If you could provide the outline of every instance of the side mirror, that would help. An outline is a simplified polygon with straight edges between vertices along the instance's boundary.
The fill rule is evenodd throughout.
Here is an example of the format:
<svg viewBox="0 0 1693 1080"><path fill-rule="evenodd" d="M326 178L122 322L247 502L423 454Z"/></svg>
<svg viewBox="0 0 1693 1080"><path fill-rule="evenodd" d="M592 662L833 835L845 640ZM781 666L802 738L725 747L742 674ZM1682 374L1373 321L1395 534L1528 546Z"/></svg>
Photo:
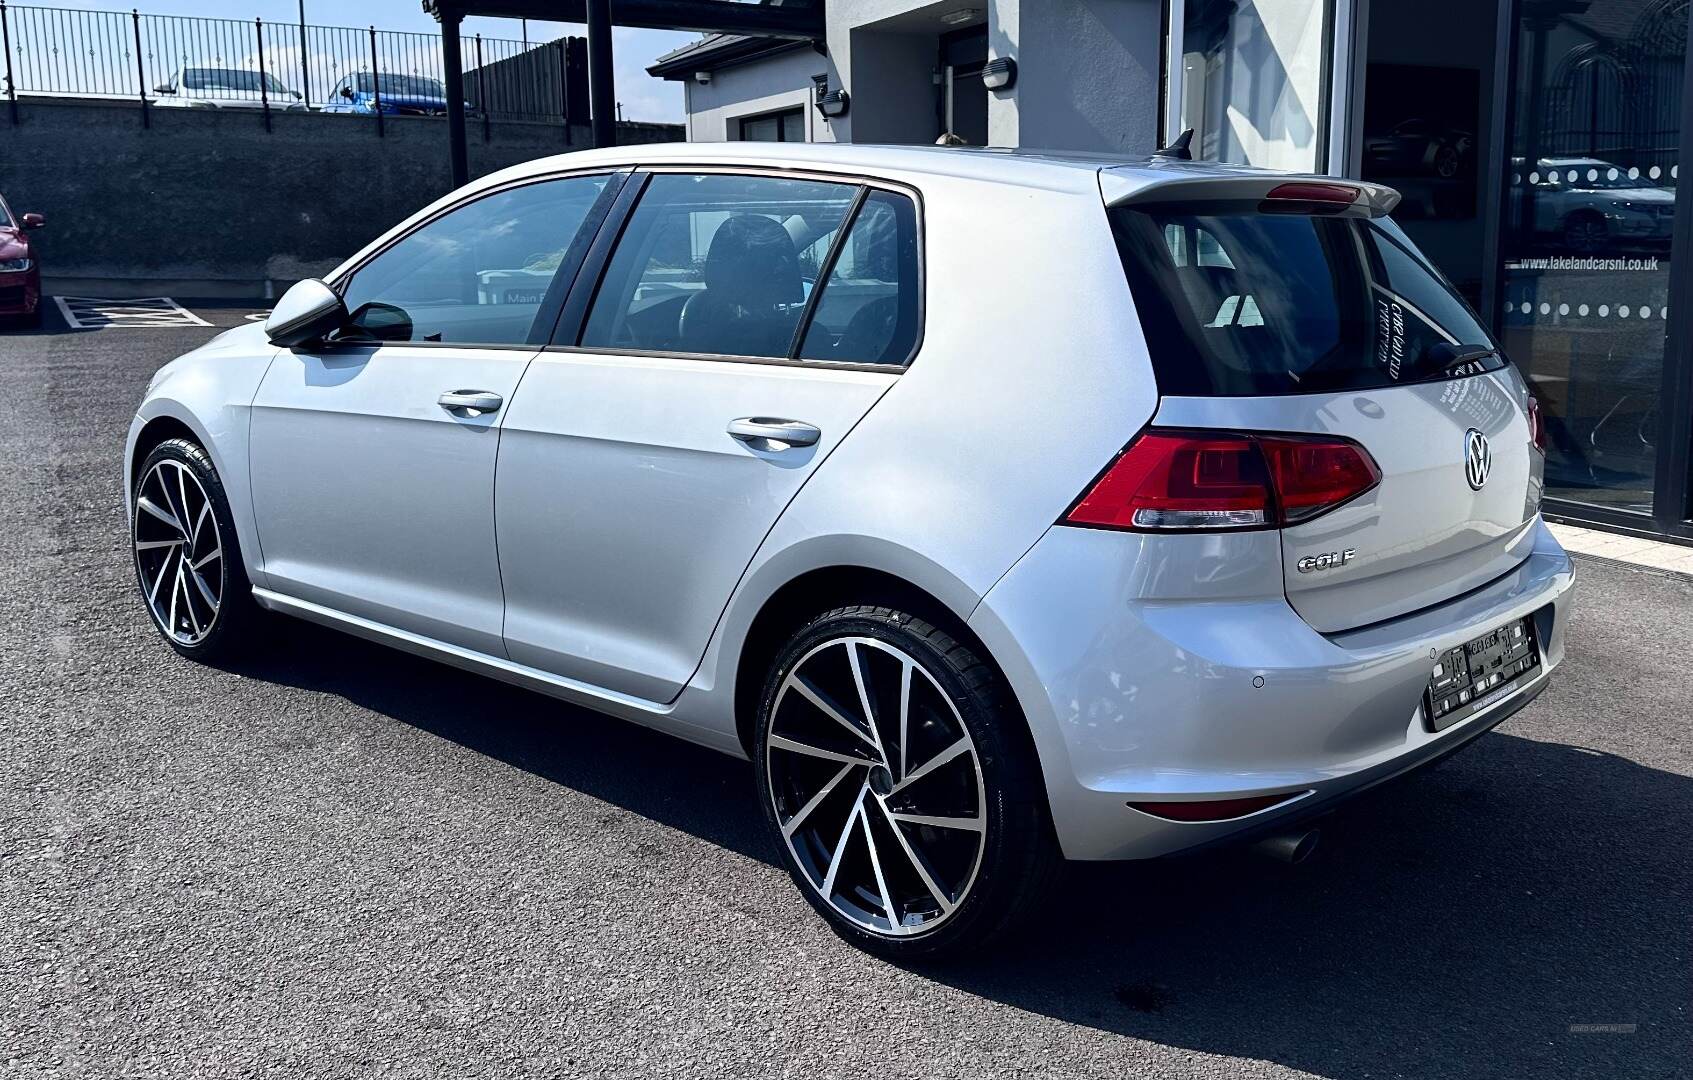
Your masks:
<svg viewBox="0 0 1693 1080"><path fill-rule="evenodd" d="M42 214L33 212L23 214L21 218L21 223L24 229L30 230L37 229L44 227L46 223L46 219Z"/></svg>
<svg viewBox="0 0 1693 1080"><path fill-rule="evenodd" d="M290 287L276 304L264 325L267 337L273 345L290 348L322 339L345 324L348 317L342 298L319 279L305 279Z"/></svg>
<svg viewBox="0 0 1693 1080"><path fill-rule="evenodd" d="M351 87L343 86L340 91L341 96L349 100L353 99L355 95Z"/></svg>
<svg viewBox="0 0 1693 1080"><path fill-rule="evenodd" d="M301 92L297 91L290 91L290 92L295 100L303 100L303 96Z"/></svg>
<svg viewBox="0 0 1693 1080"><path fill-rule="evenodd" d="M174 87L169 83L161 83L154 88L156 94L174 94Z"/></svg>

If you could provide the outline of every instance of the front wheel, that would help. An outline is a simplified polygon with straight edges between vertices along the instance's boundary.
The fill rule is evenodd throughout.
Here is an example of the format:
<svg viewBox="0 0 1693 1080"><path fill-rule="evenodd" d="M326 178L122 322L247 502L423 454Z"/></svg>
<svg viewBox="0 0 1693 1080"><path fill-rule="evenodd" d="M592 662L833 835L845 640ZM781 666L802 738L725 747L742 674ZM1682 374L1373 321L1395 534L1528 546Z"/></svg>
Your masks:
<svg viewBox="0 0 1693 1080"><path fill-rule="evenodd" d="M788 869L810 904L851 944L891 959L933 956L975 946L1006 930L1036 905L1060 865L1037 764L1002 679L969 648L922 619L885 607L845 607L820 615L802 628L777 658L762 696L755 752L761 800Z"/></svg>
<svg viewBox="0 0 1693 1080"><path fill-rule="evenodd" d="M139 587L155 626L178 653L204 662L230 657L245 641L257 616L224 488L205 449L184 438L163 441L146 456L136 475L132 516L132 546Z"/></svg>

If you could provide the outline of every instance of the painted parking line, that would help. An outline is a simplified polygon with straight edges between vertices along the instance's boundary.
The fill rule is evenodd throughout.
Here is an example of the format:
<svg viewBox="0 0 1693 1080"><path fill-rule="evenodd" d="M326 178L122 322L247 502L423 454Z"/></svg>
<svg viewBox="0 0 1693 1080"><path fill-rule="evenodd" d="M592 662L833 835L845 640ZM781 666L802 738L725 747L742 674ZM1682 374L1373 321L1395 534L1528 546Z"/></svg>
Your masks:
<svg viewBox="0 0 1693 1080"><path fill-rule="evenodd" d="M69 329L208 326L212 325L167 297L128 299L109 299L82 297L58 296L53 298Z"/></svg>

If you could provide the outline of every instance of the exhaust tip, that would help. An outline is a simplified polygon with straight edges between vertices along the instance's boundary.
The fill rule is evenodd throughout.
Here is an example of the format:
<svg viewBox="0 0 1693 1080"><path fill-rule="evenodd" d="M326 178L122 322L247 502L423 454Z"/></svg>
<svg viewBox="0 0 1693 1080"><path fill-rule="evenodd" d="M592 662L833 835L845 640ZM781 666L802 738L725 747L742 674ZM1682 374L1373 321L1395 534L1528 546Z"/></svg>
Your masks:
<svg viewBox="0 0 1693 1080"><path fill-rule="evenodd" d="M1316 828L1272 835L1253 844L1253 850L1262 855L1290 865L1298 865L1307 861L1316 850L1320 840L1320 831Z"/></svg>

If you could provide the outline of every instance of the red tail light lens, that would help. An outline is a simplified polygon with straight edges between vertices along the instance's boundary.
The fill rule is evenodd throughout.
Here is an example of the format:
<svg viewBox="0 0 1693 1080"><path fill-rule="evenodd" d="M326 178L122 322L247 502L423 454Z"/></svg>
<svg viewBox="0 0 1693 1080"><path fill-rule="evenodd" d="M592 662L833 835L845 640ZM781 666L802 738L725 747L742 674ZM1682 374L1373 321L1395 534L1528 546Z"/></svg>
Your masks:
<svg viewBox="0 0 1693 1080"><path fill-rule="evenodd" d="M1351 442L1264 437L1256 440L1266 457L1284 524L1294 524L1311 518L1376 486L1380 480L1379 470L1373 460L1358 446Z"/></svg>
<svg viewBox="0 0 1693 1080"><path fill-rule="evenodd" d="M1266 195L1260 207L1264 212L1336 213L1352 207L1362 197L1360 189L1348 185L1306 181L1280 184Z"/></svg>
<svg viewBox="0 0 1693 1080"><path fill-rule="evenodd" d="M1372 488L1380 481L1380 471L1364 450L1355 443L1330 437L1262 436L1149 430L1138 436L1072 508L1063 521L1067 524L1136 531L1233 530L1275 528L1306 521Z"/></svg>
<svg viewBox="0 0 1693 1080"><path fill-rule="evenodd" d="M1539 401L1534 395L1529 395L1527 402L1527 413L1532 445L1543 453L1547 450L1547 439L1544 418Z"/></svg>

